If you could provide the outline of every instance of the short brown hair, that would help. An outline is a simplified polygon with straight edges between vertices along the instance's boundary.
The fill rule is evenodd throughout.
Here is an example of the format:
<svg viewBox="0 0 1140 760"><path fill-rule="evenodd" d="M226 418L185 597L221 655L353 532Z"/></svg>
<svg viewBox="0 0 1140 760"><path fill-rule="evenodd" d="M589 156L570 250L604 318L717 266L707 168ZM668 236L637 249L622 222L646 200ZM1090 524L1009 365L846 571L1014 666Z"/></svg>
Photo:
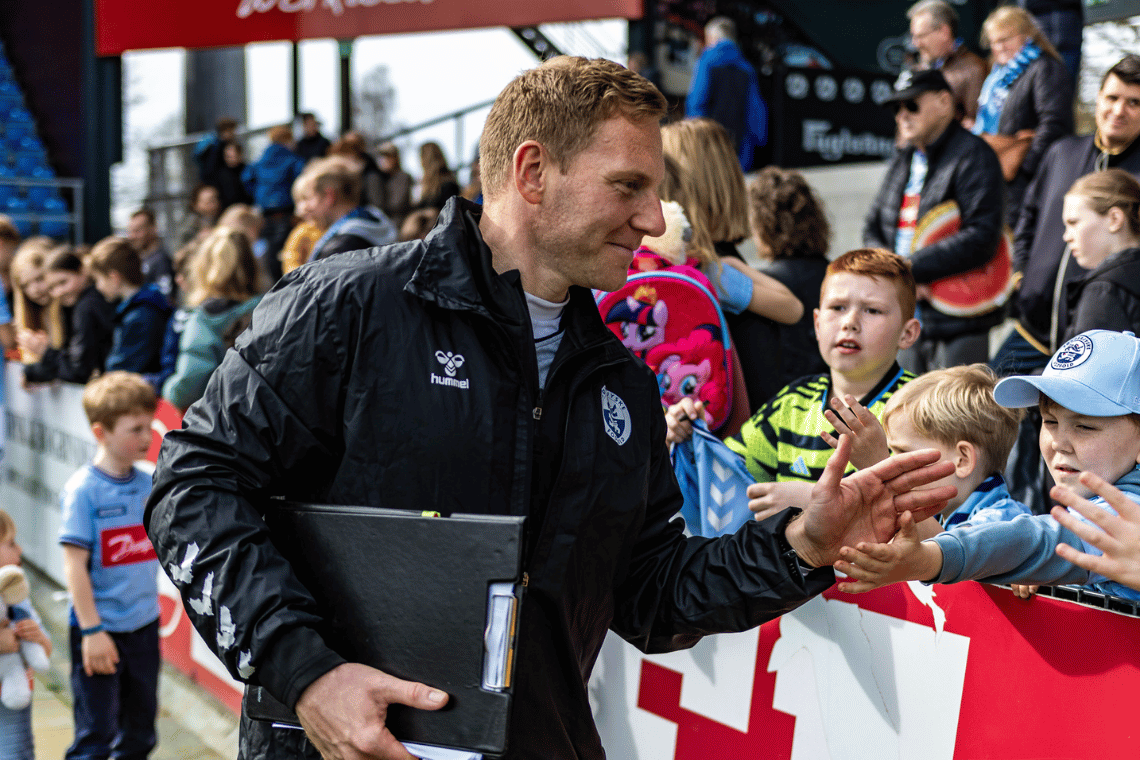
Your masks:
<svg viewBox="0 0 1140 760"><path fill-rule="evenodd" d="M278 125L270 128L267 135L269 140L273 143L287 145L292 141L293 137L291 125Z"/></svg>
<svg viewBox="0 0 1140 760"><path fill-rule="evenodd" d="M821 300L829 277L836 274L845 273L884 279L895 284L901 312L905 320L914 317L916 300L916 287L910 264L908 260L888 250L880 248L863 248L847 252L830 263L827 268L821 288Z"/></svg>
<svg viewBox="0 0 1140 760"><path fill-rule="evenodd" d="M123 371L111 371L88 383L84 390L82 400L85 413L91 425L99 424L108 429L113 429L118 420L124 416L137 413L154 414L157 407L157 398L153 388L140 374Z"/></svg>
<svg viewBox="0 0 1140 760"><path fill-rule="evenodd" d="M144 282L140 255L125 238L111 236L99 241L93 248L87 259L87 263L89 271L103 275L113 272L118 273L127 284L140 287Z"/></svg>
<svg viewBox="0 0 1140 760"><path fill-rule="evenodd" d="M151 208L143 207L132 213L130 218L133 219L140 216L145 217L151 226L155 226L156 222L156 217L155 213Z"/></svg>
<svg viewBox="0 0 1140 760"><path fill-rule="evenodd" d="M749 185L749 221L753 233L767 248L766 255L772 259L825 259L830 244L831 230L822 202L802 174L796 171L769 165L759 171Z"/></svg>
<svg viewBox="0 0 1140 760"><path fill-rule="evenodd" d="M617 114L631 121L659 120L666 114L666 101L658 89L642 76L608 60L560 56L521 74L509 83L498 96L488 115L480 141L479 153L485 193L489 198L498 195L506 186L515 150L525 141L534 140L542 144L558 168L565 172L572 160L591 143L600 124Z"/></svg>
<svg viewBox="0 0 1140 760"><path fill-rule="evenodd" d="M1067 192L1066 196L1076 196L1085 199L1089 207L1100 216L1104 216L1114 207L1120 208L1126 218L1132 235L1140 235L1140 183L1128 172L1119 168L1111 168L1106 170L1087 174L1077 179Z"/></svg>
<svg viewBox="0 0 1140 760"><path fill-rule="evenodd" d="M1133 85L1140 85L1140 56L1133 54L1126 54L1122 59L1112 66L1105 74L1101 82L1100 89L1104 88L1105 84L1110 76L1116 76L1122 83Z"/></svg>
<svg viewBox="0 0 1140 760"><path fill-rule="evenodd" d="M323 194L327 189L332 189L338 197L354 204L360 204L362 182L360 173L353 164L354 160L341 155L331 155L325 158L316 159L309 163L294 183L294 191L311 186L317 194Z"/></svg>
<svg viewBox="0 0 1140 760"><path fill-rule="evenodd" d="M1003 471L1018 433L1022 410L1003 407L994 400L993 389L998 379L987 365L979 363L931 371L905 384L891 396L884 408L881 419L884 427L888 429L893 414L904 412L919 435L951 448L961 440L975 445L979 451L979 460L987 475Z"/></svg>

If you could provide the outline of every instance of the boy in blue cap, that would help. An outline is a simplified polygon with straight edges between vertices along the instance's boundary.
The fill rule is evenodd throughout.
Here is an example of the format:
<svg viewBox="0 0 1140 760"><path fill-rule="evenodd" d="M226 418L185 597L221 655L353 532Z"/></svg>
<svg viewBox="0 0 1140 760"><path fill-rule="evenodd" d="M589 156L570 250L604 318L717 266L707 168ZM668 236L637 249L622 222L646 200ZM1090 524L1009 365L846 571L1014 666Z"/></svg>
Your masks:
<svg viewBox="0 0 1140 760"><path fill-rule="evenodd" d="M1018 408L1039 405L1043 420L1039 443L1042 455L1055 481L1083 498L1096 495L1078 476L1087 471L1112 484L1134 502L1140 503L1140 363L1140 342L1133 333L1093 330L1073 337L1055 353L1042 375L1005 377L995 388L994 395L1000 405ZM953 529L921 542L912 519L905 513L900 519L900 532L891 543L844 547L834 567L854 579L838 587L853 594L899 581L918 580L928 583L949 583L968 580L1015 584L1082 585L1103 593L1140 601L1140 592L1062 559L1055 548L1063 543L1095 556L1101 551L1049 515L1023 515L1012 520ZM1099 495L1092 501L1108 512L1117 513Z"/></svg>

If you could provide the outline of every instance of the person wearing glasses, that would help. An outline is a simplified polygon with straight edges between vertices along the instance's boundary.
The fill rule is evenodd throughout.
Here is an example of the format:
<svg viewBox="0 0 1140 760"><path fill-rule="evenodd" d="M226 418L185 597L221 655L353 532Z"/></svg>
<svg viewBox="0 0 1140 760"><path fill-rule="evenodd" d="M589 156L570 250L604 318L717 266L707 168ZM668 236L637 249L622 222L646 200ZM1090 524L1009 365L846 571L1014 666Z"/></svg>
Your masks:
<svg viewBox="0 0 1140 760"><path fill-rule="evenodd" d="M977 112L979 95L989 67L981 57L969 49L958 35L959 16L953 7L943 0L920 0L908 10L910 41L918 57L911 71L934 69L940 70L949 84L954 95L958 118L968 129L973 123Z"/></svg>
<svg viewBox="0 0 1140 760"><path fill-rule="evenodd" d="M902 366L918 374L933 369L988 360L988 331L1003 320L1001 308L976 316L957 316L942 312L930 303L930 283L981 267L993 257L1000 237L1003 217L1003 178L996 154L982 139L969 132L956 121L955 98L945 76L935 69L901 75L886 103L894 109L900 147L891 159L882 184L865 219L863 245L886 248L910 259L918 291L918 315L923 331L915 346L899 354ZM916 226L929 211L949 200L956 203L961 224L956 232L914 251Z"/></svg>

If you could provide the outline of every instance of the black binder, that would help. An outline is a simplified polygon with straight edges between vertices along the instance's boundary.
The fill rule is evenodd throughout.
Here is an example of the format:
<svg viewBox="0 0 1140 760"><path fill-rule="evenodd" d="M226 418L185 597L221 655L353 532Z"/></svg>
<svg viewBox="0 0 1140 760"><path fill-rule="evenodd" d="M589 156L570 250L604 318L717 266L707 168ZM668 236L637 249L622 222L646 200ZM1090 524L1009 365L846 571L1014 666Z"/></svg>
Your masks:
<svg viewBox="0 0 1140 760"><path fill-rule="evenodd" d="M439 711L427 711L391 704L385 723L399 740L501 755L506 750L518 597L510 598L508 658L491 684L485 684L485 634L489 627L489 586L495 582L520 583L523 517L454 514L449 517L434 517L403 510L275 502L265 515L277 547L291 563L296 574L324 608L327 625L321 632L331 647L349 661L366 664L402 679L422 682L450 694L449 703ZM298 726L297 716L259 687L249 687L242 707L250 718Z"/></svg>

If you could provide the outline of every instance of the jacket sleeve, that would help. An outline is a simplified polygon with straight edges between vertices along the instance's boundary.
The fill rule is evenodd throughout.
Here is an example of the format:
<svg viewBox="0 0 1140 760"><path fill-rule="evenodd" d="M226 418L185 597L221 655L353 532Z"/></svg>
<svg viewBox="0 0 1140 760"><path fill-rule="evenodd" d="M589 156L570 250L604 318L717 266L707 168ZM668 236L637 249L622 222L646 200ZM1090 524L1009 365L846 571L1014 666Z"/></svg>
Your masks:
<svg viewBox="0 0 1140 760"><path fill-rule="evenodd" d="M750 521L735 534L714 539L683 536L684 521L676 516L683 502L665 447L664 416L657 414L653 416L653 439L658 441L649 474L645 523L631 550L629 574L616 591L612 629L644 652L664 652L693 646L704 634L746 630L792 610L833 585L833 570L823 567L803 576L783 536L790 515L789 510L762 522Z"/></svg>
<svg viewBox="0 0 1140 760"><path fill-rule="evenodd" d="M344 661L325 644L318 631L322 617L316 602L275 547L262 516L275 495L313 496L328 481L344 454L341 432L347 352L355 330L334 282L325 279L324 287L312 287L311 268L302 268L286 277L261 303L248 330L211 378L203 399L188 409L182 430L169 432L161 449L145 520L160 562L187 601L187 615L233 676L261 686L291 708L307 685Z"/></svg>
<svg viewBox="0 0 1140 760"><path fill-rule="evenodd" d="M1004 200L1004 185L998 160L994 152L984 145L975 145L966 151L956 169L953 184L953 198L958 204L962 224L958 232L912 253L911 259L915 280L919 283L927 283L978 268L990 260L994 254L1001 232ZM972 141L979 139L967 134Z"/></svg>
<svg viewBox="0 0 1140 760"><path fill-rule="evenodd" d="M202 324L197 314L193 314L186 325L180 341L174 370L163 385L162 394L173 405L181 409L185 409L202 396L211 373L219 366L221 357L212 339L212 334Z"/></svg>
<svg viewBox="0 0 1140 760"><path fill-rule="evenodd" d="M1049 515L1021 515L1010 521L989 523L953 529L928 539L937 543L943 554L942 572L934 582L951 583L969 580L1008 584L1064 585L1089 583L1092 578L1091 573L1057 556L1055 549L1062 542L1084 551L1086 545L1076 534L1063 527Z"/></svg>
<svg viewBox="0 0 1140 760"><path fill-rule="evenodd" d="M165 329L166 322L157 311L144 305L132 309L126 313L114 333L113 349L106 359L105 371L125 370L138 373L152 365L152 358L161 347L162 333Z"/></svg>
<svg viewBox="0 0 1140 760"><path fill-rule="evenodd" d="M1055 162L1053 153L1060 147L1055 142L1046 153L1044 160L1039 163L1036 172L1023 197L1013 236L1012 265L1013 273L1024 275L1036 234L1042 196L1049 186L1049 169Z"/></svg>
<svg viewBox="0 0 1140 760"><path fill-rule="evenodd" d="M1075 309L1070 315L1065 337L1071 337L1088 330L1097 329L1119 331L1135 331L1140 324L1137 320L1139 304L1134 297L1129 297L1110 282L1099 281L1090 283L1084 287Z"/></svg>
<svg viewBox="0 0 1140 760"><path fill-rule="evenodd" d="M690 118L708 116L708 102L711 92L710 67L706 50L698 59L693 74L685 104L686 116Z"/></svg>
<svg viewBox="0 0 1140 760"><path fill-rule="evenodd" d="M67 382L85 384L96 369L103 369L110 336L113 330L112 317L109 305L94 303L93 297L80 301L72 315L72 333L66 346L57 353L56 360L56 377Z"/></svg>
<svg viewBox="0 0 1140 760"><path fill-rule="evenodd" d="M1041 60L1045 61L1033 79L1031 96L1037 120L1033 140L1020 168L1021 172L1032 178L1050 145L1061 137L1073 133L1073 93L1071 80L1064 64L1043 53Z"/></svg>
<svg viewBox="0 0 1140 760"><path fill-rule="evenodd" d="M901 198L895 201L890 198L891 179L897 172L903 170L900 166L902 159L897 151L888 164L883 182L876 194L865 217L862 235L863 245L867 247L878 247L894 251L893 242L884 238L882 231L883 227L883 215L887 204L893 202L901 203Z"/></svg>

